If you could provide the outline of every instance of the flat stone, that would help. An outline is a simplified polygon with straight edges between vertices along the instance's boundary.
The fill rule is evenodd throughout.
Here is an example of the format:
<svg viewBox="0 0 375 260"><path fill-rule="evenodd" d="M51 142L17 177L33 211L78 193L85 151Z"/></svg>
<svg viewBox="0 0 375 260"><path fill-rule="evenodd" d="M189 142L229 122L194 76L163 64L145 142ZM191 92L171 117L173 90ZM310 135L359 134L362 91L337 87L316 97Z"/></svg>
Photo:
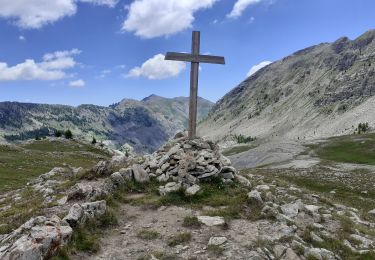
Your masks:
<svg viewBox="0 0 375 260"><path fill-rule="evenodd" d="M315 213L316 212L321 208L320 206L312 205L305 205L304 208L307 212L311 213Z"/></svg>
<svg viewBox="0 0 375 260"><path fill-rule="evenodd" d="M196 184L190 187L185 190L186 195L190 196L194 195L200 191L201 187L198 185Z"/></svg>
<svg viewBox="0 0 375 260"><path fill-rule="evenodd" d="M205 225L210 227L215 226L225 225L225 221L223 217L217 216L213 217L209 216L198 216L198 221Z"/></svg>
<svg viewBox="0 0 375 260"><path fill-rule="evenodd" d="M209 240L208 245L218 246L223 244L227 242L227 238L225 237L211 237Z"/></svg>
<svg viewBox="0 0 375 260"><path fill-rule="evenodd" d="M168 193L177 191L182 187L180 182L178 183L174 182L170 182L165 185L166 186L161 186L159 187L159 191L160 195L164 195L163 196L168 194Z"/></svg>

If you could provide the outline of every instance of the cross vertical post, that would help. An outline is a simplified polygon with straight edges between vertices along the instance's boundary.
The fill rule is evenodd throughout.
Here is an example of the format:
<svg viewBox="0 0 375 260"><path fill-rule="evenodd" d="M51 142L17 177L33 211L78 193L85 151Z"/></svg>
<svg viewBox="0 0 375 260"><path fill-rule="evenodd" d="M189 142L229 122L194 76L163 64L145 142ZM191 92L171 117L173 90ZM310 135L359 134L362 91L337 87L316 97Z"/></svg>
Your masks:
<svg viewBox="0 0 375 260"><path fill-rule="evenodd" d="M196 136L196 124L197 118L198 86L199 66L199 62L192 62L191 65L190 91L189 116L189 128L188 135L189 139L194 139ZM200 32L196 31L194 31L192 37L192 54L195 55L199 55L200 51Z"/></svg>
<svg viewBox="0 0 375 260"><path fill-rule="evenodd" d="M189 123L188 127L189 133L188 135L189 139L196 139L197 108L198 102L198 87L199 67L199 63L225 64L225 60L224 57L216 56L204 55L200 55L200 31L193 31L192 36L192 53L190 54L186 53L168 52L165 57L165 60L182 61L191 62L190 88L189 118Z"/></svg>

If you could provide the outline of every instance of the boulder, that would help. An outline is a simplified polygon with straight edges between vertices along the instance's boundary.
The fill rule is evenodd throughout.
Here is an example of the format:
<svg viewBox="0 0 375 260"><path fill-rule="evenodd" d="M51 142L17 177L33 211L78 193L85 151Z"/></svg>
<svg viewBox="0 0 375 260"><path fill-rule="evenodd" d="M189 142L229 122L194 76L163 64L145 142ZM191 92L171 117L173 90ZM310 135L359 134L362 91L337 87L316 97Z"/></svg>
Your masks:
<svg viewBox="0 0 375 260"><path fill-rule="evenodd" d="M143 183L148 182L150 179L148 174L141 165L137 164L136 164L132 167L134 179L136 182Z"/></svg>
<svg viewBox="0 0 375 260"><path fill-rule="evenodd" d="M367 213L371 216L375 217L375 209L374 209L370 211Z"/></svg>
<svg viewBox="0 0 375 260"><path fill-rule="evenodd" d="M198 185L196 184L190 187L185 190L185 194L189 196L192 196L196 194L200 191L201 187Z"/></svg>
<svg viewBox="0 0 375 260"><path fill-rule="evenodd" d="M249 199L251 203L258 204L263 204L263 200L262 200L260 192L257 190L253 190L247 194L248 198Z"/></svg>
<svg viewBox="0 0 375 260"><path fill-rule="evenodd" d="M82 204L81 206L84 212L85 216L86 216L89 218L96 218L102 215L106 212L106 201L102 200L102 201L91 202Z"/></svg>
<svg viewBox="0 0 375 260"><path fill-rule="evenodd" d="M108 161L99 161L98 164L93 167L91 171L94 175L94 176L99 177L104 177L109 176L112 172L112 166L110 162Z"/></svg>
<svg viewBox="0 0 375 260"><path fill-rule="evenodd" d="M117 172L113 173L110 177L111 182L112 181L114 185L118 187L119 186L123 185L125 182L124 178L122 176L119 172Z"/></svg>
<svg viewBox="0 0 375 260"><path fill-rule="evenodd" d="M70 209L68 215L63 218L63 221L66 221L70 226L74 228L78 226L82 223L82 220L84 212L82 208L79 204L74 204Z"/></svg>
<svg viewBox="0 0 375 260"><path fill-rule="evenodd" d="M182 188L181 182L178 183L174 182L170 182L165 185L166 186L161 186L159 187L159 191L160 195L167 195L169 193L177 191Z"/></svg>
<svg viewBox="0 0 375 260"><path fill-rule="evenodd" d="M93 188L91 185L82 183L77 183L69 190L67 195L68 199L68 201L73 200L78 200L88 198L91 194L93 190Z"/></svg>
<svg viewBox="0 0 375 260"><path fill-rule="evenodd" d="M298 201L294 203L290 203L282 205L280 208L283 214L291 218L293 218L297 216L299 211L300 211L304 208L304 204L300 201L302 200L298 200Z"/></svg>
<svg viewBox="0 0 375 260"><path fill-rule="evenodd" d="M250 188L252 187L250 186L252 186L250 181L246 178L240 175L235 175L236 180L244 186Z"/></svg>
<svg viewBox="0 0 375 260"><path fill-rule="evenodd" d="M132 181L133 179L133 172L132 168L123 168L119 170L119 172L123 178L125 180Z"/></svg>

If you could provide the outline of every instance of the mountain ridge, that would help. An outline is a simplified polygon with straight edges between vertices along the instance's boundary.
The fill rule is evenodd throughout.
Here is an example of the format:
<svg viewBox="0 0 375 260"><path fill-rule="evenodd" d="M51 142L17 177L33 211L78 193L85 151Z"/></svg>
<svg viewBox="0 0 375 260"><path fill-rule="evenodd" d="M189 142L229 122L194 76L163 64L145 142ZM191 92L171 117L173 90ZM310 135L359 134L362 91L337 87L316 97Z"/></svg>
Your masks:
<svg viewBox="0 0 375 260"><path fill-rule="evenodd" d="M302 139L312 139L350 133L354 132L357 125L362 122L368 122L373 128L375 119L373 115L375 84L375 30L370 30L352 41L344 36L332 43L322 43L298 51L263 68L245 80L229 92L215 104L207 118L198 126L198 132L202 135L218 140L224 139L230 135L241 134L263 138L273 138L280 137L297 140Z"/></svg>
<svg viewBox="0 0 375 260"><path fill-rule="evenodd" d="M77 106L27 103L15 102L0 102L0 137L9 141L31 138L48 135L55 130L62 130L71 129L75 135L89 140L93 137L111 144L118 147L126 143L132 146L138 152L152 152L158 148L176 132L186 128L188 117L188 98L168 98L158 97L157 100L135 100L125 99L107 107L88 104L84 104ZM199 113L198 118L201 119L206 116L213 103L200 97L199 102Z"/></svg>

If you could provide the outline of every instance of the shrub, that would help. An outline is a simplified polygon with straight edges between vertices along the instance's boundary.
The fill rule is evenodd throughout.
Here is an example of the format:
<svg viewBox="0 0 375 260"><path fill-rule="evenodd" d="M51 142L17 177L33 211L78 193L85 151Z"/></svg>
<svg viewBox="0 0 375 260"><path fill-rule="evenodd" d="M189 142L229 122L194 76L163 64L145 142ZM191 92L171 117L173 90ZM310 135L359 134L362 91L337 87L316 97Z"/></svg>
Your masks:
<svg viewBox="0 0 375 260"><path fill-rule="evenodd" d="M94 144L98 143L97 142L97 140L95 138L94 136L91 143Z"/></svg>
<svg viewBox="0 0 375 260"><path fill-rule="evenodd" d="M71 130L68 129L67 132L66 130L64 134L66 139L72 139L73 138L73 134L72 134Z"/></svg>
<svg viewBox="0 0 375 260"><path fill-rule="evenodd" d="M157 231L151 230L145 230L145 229L138 232L137 237L144 240L152 240L156 239L160 237L160 235Z"/></svg>
<svg viewBox="0 0 375 260"><path fill-rule="evenodd" d="M63 131L57 130L54 131L54 136L57 137L61 137L63 133L61 132Z"/></svg>
<svg viewBox="0 0 375 260"><path fill-rule="evenodd" d="M249 143L255 140L255 138L251 137L252 136L247 137L241 134L239 135L234 135L233 137L236 142L240 144L243 143Z"/></svg>
<svg viewBox="0 0 375 260"><path fill-rule="evenodd" d="M369 126L368 122L364 123L359 123L358 128L357 127L358 134L365 133L369 130Z"/></svg>
<svg viewBox="0 0 375 260"><path fill-rule="evenodd" d="M172 247L173 246L174 246L185 243L190 241L192 237L191 233L187 232L183 233L179 233L173 236L168 239L168 245Z"/></svg>
<svg viewBox="0 0 375 260"><path fill-rule="evenodd" d="M199 222L197 217L195 216L187 216L186 218L185 216L182 226L192 228L199 228L201 227L201 223Z"/></svg>

